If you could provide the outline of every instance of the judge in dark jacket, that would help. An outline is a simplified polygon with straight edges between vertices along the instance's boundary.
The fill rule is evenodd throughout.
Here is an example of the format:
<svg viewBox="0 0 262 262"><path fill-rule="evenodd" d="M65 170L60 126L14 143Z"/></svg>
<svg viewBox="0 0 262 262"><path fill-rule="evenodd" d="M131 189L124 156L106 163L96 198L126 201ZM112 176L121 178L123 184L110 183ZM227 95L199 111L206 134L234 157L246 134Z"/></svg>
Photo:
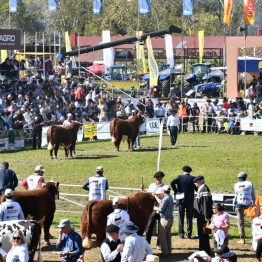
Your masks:
<svg viewBox="0 0 262 262"><path fill-rule="evenodd" d="M210 255L210 251L209 236L203 229L204 228L206 223L211 220L212 214L212 196L210 190L206 184L205 186L205 181L203 176L196 176L193 181L195 185L197 188L197 193L194 200L194 208L195 216L197 219L197 223L199 242L199 250L203 250Z"/></svg>
<svg viewBox="0 0 262 262"><path fill-rule="evenodd" d="M174 191L174 193L176 196L178 207L178 214L179 232L179 236L183 239L185 234L184 229L184 220L185 214L186 212L187 226L187 233L186 231L187 238L191 238L192 234L192 226L193 214L194 192L195 188L193 180L195 177L191 176L190 173L192 172L192 168L189 166L183 166L182 170L183 170L184 174L182 175L177 176L175 179L171 181L171 186Z"/></svg>
<svg viewBox="0 0 262 262"><path fill-rule="evenodd" d="M13 192L18 185L18 181L16 173L13 170L9 169L9 163L7 162L2 162L2 167L0 170L0 196L5 190L5 189L9 188L13 190Z"/></svg>

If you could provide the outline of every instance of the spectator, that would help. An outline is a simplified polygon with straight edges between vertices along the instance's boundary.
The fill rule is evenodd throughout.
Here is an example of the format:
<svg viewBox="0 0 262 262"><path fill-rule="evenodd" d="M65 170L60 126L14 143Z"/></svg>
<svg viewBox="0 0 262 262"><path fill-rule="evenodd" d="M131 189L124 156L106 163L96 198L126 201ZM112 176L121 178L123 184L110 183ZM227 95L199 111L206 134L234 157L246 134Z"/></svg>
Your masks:
<svg viewBox="0 0 262 262"><path fill-rule="evenodd" d="M63 122L63 126L65 126L69 125L74 122L73 117L74 116L70 113L67 114L67 119Z"/></svg>
<svg viewBox="0 0 262 262"><path fill-rule="evenodd" d="M126 238L121 258L121 262L142 262L147 255L153 253L152 249L148 243L144 238L144 237L137 235L137 232L139 229L136 225L132 224L128 224L130 225L126 225L126 226L123 230L126 236Z"/></svg>
<svg viewBox="0 0 262 262"><path fill-rule="evenodd" d="M129 214L128 214L126 210L122 209L120 204L119 202L119 198L114 198L112 201L112 203L114 210L107 218L107 225L115 225L119 227L120 231L120 240L123 241L125 240L125 236L122 231L122 230L125 226L130 220Z"/></svg>
<svg viewBox="0 0 262 262"><path fill-rule="evenodd" d="M244 217L244 210L255 203L255 194L254 190L253 185L251 182L246 180L247 176L247 173L241 171L238 175L239 182L237 182L234 186L235 197L233 202L236 210L237 216L237 220L240 238L241 239L237 243L244 244L245 242L245 238Z"/></svg>
<svg viewBox="0 0 262 262"><path fill-rule="evenodd" d="M6 262L12 262L16 261L23 262L28 262L29 260L29 256L28 247L24 240L24 236L22 232L23 231L17 230L13 233L12 242L12 247L10 250L7 254L6 258Z"/></svg>
<svg viewBox="0 0 262 262"><path fill-rule="evenodd" d="M59 228L59 236L58 238L56 247L58 251L61 251L60 256L64 262L76 262L79 257L83 254L82 242L82 238L81 237L71 226L70 220L68 219L62 219L57 227Z"/></svg>
<svg viewBox="0 0 262 262"><path fill-rule="evenodd" d="M35 169L35 173L31 175L27 178L22 181L22 183L21 183L25 190L33 190L38 188L42 188L44 183L45 183L44 178L44 174L45 170L43 166L41 165L37 165Z"/></svg>
<svg viewBox="0 0 262 262"><path fill-rule="evenodd" d="M4 194L5 194L6 201L0 204L0 221L23 220L24 218L25 220L24 215L22 209L19 203L13 200L13 190L11 189L6 189Z"/></svg>
<svg viewBox="0 0 262 262"><path fill-rule="evenodd" d="M97 166L96 169L96 174L95 176L91 176L83 185L82 188L85 190L89 191L89 201L94 200L105 200L106 198L106 190L108 190L108 180L103 175L104 170L102 166Z"/></svg>
<svg viewBox="0 0 262 262"><path fill-rule="evenodd" d="M170 141L172 146L175 146L176 144L178 134L179 130L180 121L176 110L172 110L171 113L172 114L168 117L166 125L168 130L169 130L170 136Z"/></svg>
<svg viewBox="0 0 262 262"><path fill-rule="evenodd" d="M212 213L212 196L210 191L207 185L205 185L205 181L203 176L196 176L193 181L195 185L197 188L197 193L194 200L194 209L195 215L197 219L197 226L199 241L199 251L205 250L204 251L208 254L210 254L211 249L210 251L209 235L203 230L206 226L207 222L211 221Z"/></svg>
<svg viewBox="0 0 262 262"><path fill-rule="evenodd" d="M173 223L173 217L174 201L170 193L171 188L167 185L165 185L162 190L164 196L161 200L156 194L155 198L159 205L159 207L154 207L154 211L155 210L159 211L160 215L159 234L159 238L161 250L164 256L168 256L171 255L171 230Z"/></svg>
<svg viewBox="0 0 262 262"><path fill-rule="evenodd" d="M41 148L42 138L42 128L44 124L44 120L43 117L37 109L37 113L34 119L33 126L32 134L33 138L33 149L36 149L37 146L39 150Z"/></svg>
<svg viewBox="0 0 262 262"><path fill-rule="evenodd" d="M193 133L195 133L197 127L197 132L199 132L199 118L200 110L197 104L198 103L194 103L192 108L191 111L191 121L193 125Z"/></svg>
<svg viewBox="0 0 262 262"><path fill-rule="evenodd" d="M183 102L179 105L178 112L179 117L180 121L179 132L184 131L182 132L187 132L188 127L189 113L190 113L189 110L184 101L181 101Z"/></svg>
<svg viewBox="0 0 262 262"><path fill-rule="evenodd" d="M18 181L16 173L13 170L9 169L9 163L7 162L2 162L2 167L0 170L0 194L2 194L5 190L5 189L9 188L13 190L18 186Z"/></svg>
<svg viewBox="0 0 262 262"><path fill-rule="evenodd" d="M101 250L102 260L104 262L120 262L121 260L121 253L123 250L123 244L121 244L121 240L119 238L119 228L118 226L113 224L108 224L105 230L107 234L107 237L103 242L101 246Z"/></svg>
<svg viewBox="0 0 262 262"><path fill-rule="evenodd" d="M174 191L176 198L178 206L178 217L179 231L178 233L181 238L184 239L185 232L184 231L184 220L185 214L186 212L187 228L187 238L191 239L192 235L192 227L193 213L194 191L195 188L193 183L194 177L189 174L192 172L192 168L189 166L183 166L182 170L183 170L184 174L182 175L177 176L174 180L171 181L171 186Z"/></svg>

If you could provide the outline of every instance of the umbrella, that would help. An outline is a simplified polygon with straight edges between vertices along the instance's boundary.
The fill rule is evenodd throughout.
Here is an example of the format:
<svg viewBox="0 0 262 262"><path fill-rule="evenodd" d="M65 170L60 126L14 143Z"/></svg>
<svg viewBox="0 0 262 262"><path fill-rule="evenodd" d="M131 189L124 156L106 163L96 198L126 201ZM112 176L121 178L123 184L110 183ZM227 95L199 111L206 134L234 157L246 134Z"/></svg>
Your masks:
<svg viewBox="0 0 262 262"><path fill-rule="evenodd" d="M94 64L94 65L87 67L88 71L92 72L90 73L99 74L104 73L105 69L105 66L101 64Z"/></svg>

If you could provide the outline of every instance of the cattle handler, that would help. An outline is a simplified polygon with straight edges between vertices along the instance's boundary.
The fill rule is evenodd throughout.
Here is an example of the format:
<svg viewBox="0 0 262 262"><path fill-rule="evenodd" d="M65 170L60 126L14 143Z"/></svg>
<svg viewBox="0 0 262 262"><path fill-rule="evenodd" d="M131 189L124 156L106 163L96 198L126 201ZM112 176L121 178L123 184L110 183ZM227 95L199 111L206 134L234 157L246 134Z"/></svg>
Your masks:
<svg viewBox="0 0 262 262"><path fill-rule="evenodd" d="M39 166L36 166L34 174L31 175L27 178L22 181L22 183L21 183L25 190L33 190L38 188L42 188L43 184L45 183L44 178L44 174L45 170L43 166L41 165L37 165Z"/></svg>

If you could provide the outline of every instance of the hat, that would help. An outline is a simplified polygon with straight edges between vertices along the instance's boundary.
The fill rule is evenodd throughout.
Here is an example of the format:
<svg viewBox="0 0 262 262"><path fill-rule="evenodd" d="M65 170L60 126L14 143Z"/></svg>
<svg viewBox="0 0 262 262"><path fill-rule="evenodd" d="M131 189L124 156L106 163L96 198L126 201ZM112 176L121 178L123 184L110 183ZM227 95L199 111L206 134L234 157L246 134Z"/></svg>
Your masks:
<svg viewBox="0 0 262 262"><path fill-rule="evenodd" d="M106 233L107 232L108 233L119 232L120 229L117 225L111 224L109 225L105 228Z"/></svg>
<svg viewBox="0 0 262 262"><path fill-rule="evenodd" d="M164 191L170 191L171 190L169 185L164 185L162 189Z"/></svg>
<svg viewBox="0 0 262 262"><path fill-rule="evenodd" d="M97 166L96 168L96 172L103 172L104 171L102 166Z"/></svg>
<svg viewBox="0 0 262 262"><path fill-rule="evenodd" d="M69 113L68 112L67 117L73 116L71 113Z"/></svg>
<svg viewBox="0 0 262 262"><path fill-rule="evenodd" d="M158 171L154 174L154 178L162 178L166 175L161 171Z"/></svg>
<svg viewBox="0 0 262 262"><path fill-rule="evenodd" d="M122 230L123 233L128 233L132 234L137 232L139 229L136 225L132 224L127 224Z"/></svg>
<svg viewBox="0 0 262 262"><path fill-rule="evenodd" d="M5 196L9 197L13 195L13 190L8 188L8 189L5 190Z"/></svg>
<svg viewBox="0 0 262 262"><path fill-rule="evenodd" d="M57 227L60 228L62 228L70 225L70 220L68 219L62 219Z"/></svg>
<svg viewBox="0 0 262 262"><path fill-rule="evenodd" d="M154 255L148 255L146 256L146 260L143 261L145 262L159 262L160 261L158 256Z"/></svg>
<svg viewBox="0 0 262 262"><path fill-rule="evenodd" d="M194 183L200 181L200 180L204 180L204 177L202 176L198 176L194 178L193 181Z"/></svg>
<svg viewBox="0 0 262 262"><path fill-rule="evenodd" d="M241 172L238 174L238 178L246 178L247 177L247 173L243 172Z"/></svg>
<svg viewBox="0 0 262 262"><path fill-rule="evenodd" d="M189 166L183 166L182 169L183 171L188 173L192 172L192 168Z"/></svg>
<svg viewBox="0 0 262 262"><path fill-rule="evenodd" d="M114 199L113 197L112 204L115 205L119 203L119 198L115 197Z"/></svg>
<svg viewBox="0 0 262 262"><path fill-rule="evenodd" d="M38 165L37 167L36 165L35 171L43 171L44 173L45 170L43 166L42 165Z"/></svg>

